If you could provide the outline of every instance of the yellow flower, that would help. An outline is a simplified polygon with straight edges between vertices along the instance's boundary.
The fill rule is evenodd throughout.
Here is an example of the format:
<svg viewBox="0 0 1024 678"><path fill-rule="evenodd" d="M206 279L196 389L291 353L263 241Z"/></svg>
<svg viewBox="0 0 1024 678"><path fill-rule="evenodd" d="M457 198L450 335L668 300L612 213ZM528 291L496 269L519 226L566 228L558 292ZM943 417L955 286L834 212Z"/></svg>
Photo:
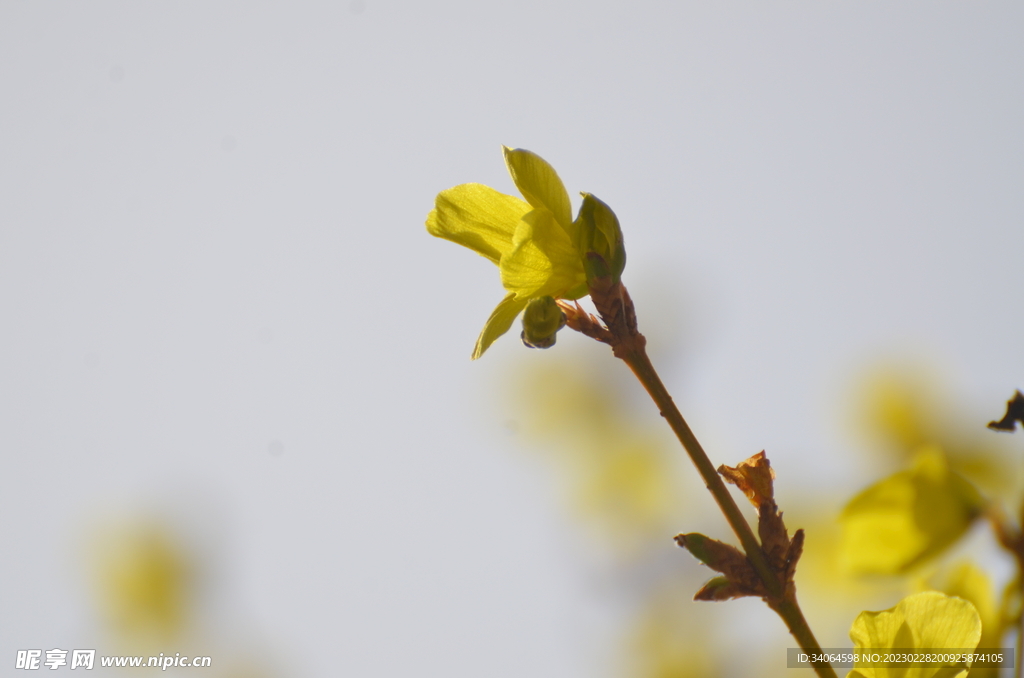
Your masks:
<svg viewBox="0 0 1024 678"><path fill-rule="evenodd" d="M932 650L971 652L977 647L981 637L982 623L977 611L969 601L932 591L907 596L894 608L878 612L862 612L855 620L849 632L857 653L884 654L894 649L903 653ZM846 678L960 678L967 673L970 663L950 663L942 667L910 666L887 666L858 662Z"/></svg>
<svg viewBox="0 0 1024 678"><path fill-rule="evenodd" d="M475 360L500 336L505 333L531 300L546 297L557 299L578 299L588 293L586 276L580 250L580 222L572 219L569 197L555 170L544 160L530 151L503 147L506 164L514 182L525 200L503 194L489 187L473 183L460 185L437 194L435 209L428 216L426 224L429 233L467 247L497 264L507 294L492 313L478 339L472 356Z"/></svg>

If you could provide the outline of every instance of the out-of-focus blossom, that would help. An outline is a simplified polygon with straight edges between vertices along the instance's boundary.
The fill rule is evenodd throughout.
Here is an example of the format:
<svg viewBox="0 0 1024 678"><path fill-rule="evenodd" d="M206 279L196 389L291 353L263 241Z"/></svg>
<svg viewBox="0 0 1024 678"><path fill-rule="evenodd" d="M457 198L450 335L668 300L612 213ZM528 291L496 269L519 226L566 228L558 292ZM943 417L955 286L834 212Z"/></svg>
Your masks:
<svg viewBox="0 0 1024 678"><path fill-rule="evenodd" d="M617 547L632 551L647 549L653 540L662 547L679 517L684 493L680 481L680 470L669 440L645 429L628 416L629 406L598 373L577 362L559 365L528 366L520 369L515 381L516 391L515 407L520 413L521 431L566 468L564 476L569 496L587 522Z"/></svg>
<svg viewBox="0 0 1024 678"><path fill-rule="evenodd" d="M983 506L981 497L971 484L958 474L950 470L941 450L934 446L920 449L911 469L899 472L867 488L851 500L842 513L843 536L840 559L845 569L853 573L895 574L904 572L921 562L940 553L961 537L980 514Z"/></svg>
<svg viewBox="0 0 1024 678"><path fill-rule="evenodd" d="M952 406L943 394L940 379L926 370L891 366L881 366L869 372L855 391L855 427L862 435L861 449L878 451L890 467L907 463L922 447L935 446L942 448L951 468L969 479L987 494L1005 495L1015 487L1018 476L1007 447L995 436L985 429L987 419L970 417L962 408Z"/></svg>
<svg viewBox="0 0 1024 678"><path fill-rule="evenodd" d="M98 602L118 639L127 644L140 647L176 639L182 634L189 618L192 568L185 551L166 529L154 522L107 528L94 545L94 577Z"/></svg>
<svg viewBox="0 0 1024 678"><path fill-rule="evenodd" d="M668 584L653 591L639 617L630 640L631 648L631 663L624 675L640 678L712 678L725 675L720 662L715 662L708 648L712 645L711 630L694 613L694 607L686 602L690 596L677 584Z"/></svg>

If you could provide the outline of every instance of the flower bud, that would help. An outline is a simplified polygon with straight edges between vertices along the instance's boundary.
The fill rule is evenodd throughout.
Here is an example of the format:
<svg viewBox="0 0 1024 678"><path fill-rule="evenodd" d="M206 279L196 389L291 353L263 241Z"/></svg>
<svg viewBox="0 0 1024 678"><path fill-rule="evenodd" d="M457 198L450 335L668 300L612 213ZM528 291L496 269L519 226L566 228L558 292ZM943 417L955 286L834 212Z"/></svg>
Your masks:
<svg viewBox="0 0 1024 678"><path fill-rule="evenodd" d="M566 323L566 317L551 295L531 300L524 311L523 316L523 325L522 340L525 345L532 348L548 348L554 345L556 340L556 334Z"/></svg>
<svg viewBox="0 0 1024 678"><path fill-rule="evenodd" d="M598 278L611 277L612 282L618 282L624 269L626 257L619 222L615 214L605 203L588 193L582 193L583 201L577 219L580 236L579 247L588 281L592 281Z"/></svg>

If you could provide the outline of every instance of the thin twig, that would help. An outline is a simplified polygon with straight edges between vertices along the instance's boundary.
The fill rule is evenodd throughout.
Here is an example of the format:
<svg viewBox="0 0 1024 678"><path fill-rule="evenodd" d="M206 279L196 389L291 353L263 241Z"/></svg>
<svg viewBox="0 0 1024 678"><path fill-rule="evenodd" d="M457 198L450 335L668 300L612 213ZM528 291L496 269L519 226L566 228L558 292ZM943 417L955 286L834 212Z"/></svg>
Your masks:
<svg viewBox="0 0 1024 678"><path fill-rule="evenodd" d="M786 586L770 565L761 546L722 479L671 398L646 353L646 339L637 329L635 308L624 286L608 278L590 282L591 297L606 327L601 327L595 318L576 306L562 305L571 328L611 345L614 354L628 365L655 403L689 456L740 542L746 555L764 584L766 602L782 619L805 653L812 655L821 655L821 649L798 604L794 587ZM838 678L829 662L813 663L814 670L820 678Z"/></svg>

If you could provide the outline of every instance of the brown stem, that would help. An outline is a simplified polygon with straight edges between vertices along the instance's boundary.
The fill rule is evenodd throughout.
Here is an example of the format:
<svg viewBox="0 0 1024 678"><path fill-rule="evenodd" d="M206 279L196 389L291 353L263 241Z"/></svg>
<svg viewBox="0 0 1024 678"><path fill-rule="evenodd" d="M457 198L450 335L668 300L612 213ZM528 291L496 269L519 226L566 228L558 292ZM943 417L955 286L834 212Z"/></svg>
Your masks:
<svg viewBox="0 0 1024 678"><path fill-rule="evenodd" d="M992 528L997 540L1004 549L1014 556L1017 568L1017 577L1016 584L1019 589L1019 606L1024 606L1024 534L1017 526L1012 524L998 504L991 504L985 512L985 516ZM1016 659L1016 667L1014 672L1018 678L1024 678L1024 610L1020 610L1014 622L1017 626ZM1024 520L1024 506L1022 506L1022 520Z"/></svg>
<svg viewBox="0 0 1024 678"><path fill-rule="evenodd" d="M689 456L740 542L744 551L760 577L770 597L769 605L778 613L804 652L812 655L821 654L821 649L800 608L794 592L788 595L784 586L768 562L752 530L723 481L662 383L647 355L645 348L641 347L624 356L620 356L632 370L656 404ZM816 674L822 678L836 678L836 673L828 663L814 664Z"/></svg>
<svg viewBox="0 0 1024 678"><path fill-rule="evenodd" d="M653 367L644 349L622 358L644 386L684 448L719 506L769 593L772 597L782 598L783 586L768 563L753 532L714 466L677 408Z"/></svg>
<svg viewBox="0 0 1024 678"><path fill-rule="evenodd" d="M591 296L606 326L602 327L581 309L563 305L571 328L611 345L615 355L626 363L647 391L689 456L740 542L747 556L763 583L767 594L766 601L780 616L805 653L820 656L821 649L797 602L794 588L785 586L770 565L755 535L714 466L677 408L646 353L646 340L637 330L635 310L627 292L621 284L606 278L591 282ZM820 678L838 678L829 662L814 663L814 670Z"/></svg>

